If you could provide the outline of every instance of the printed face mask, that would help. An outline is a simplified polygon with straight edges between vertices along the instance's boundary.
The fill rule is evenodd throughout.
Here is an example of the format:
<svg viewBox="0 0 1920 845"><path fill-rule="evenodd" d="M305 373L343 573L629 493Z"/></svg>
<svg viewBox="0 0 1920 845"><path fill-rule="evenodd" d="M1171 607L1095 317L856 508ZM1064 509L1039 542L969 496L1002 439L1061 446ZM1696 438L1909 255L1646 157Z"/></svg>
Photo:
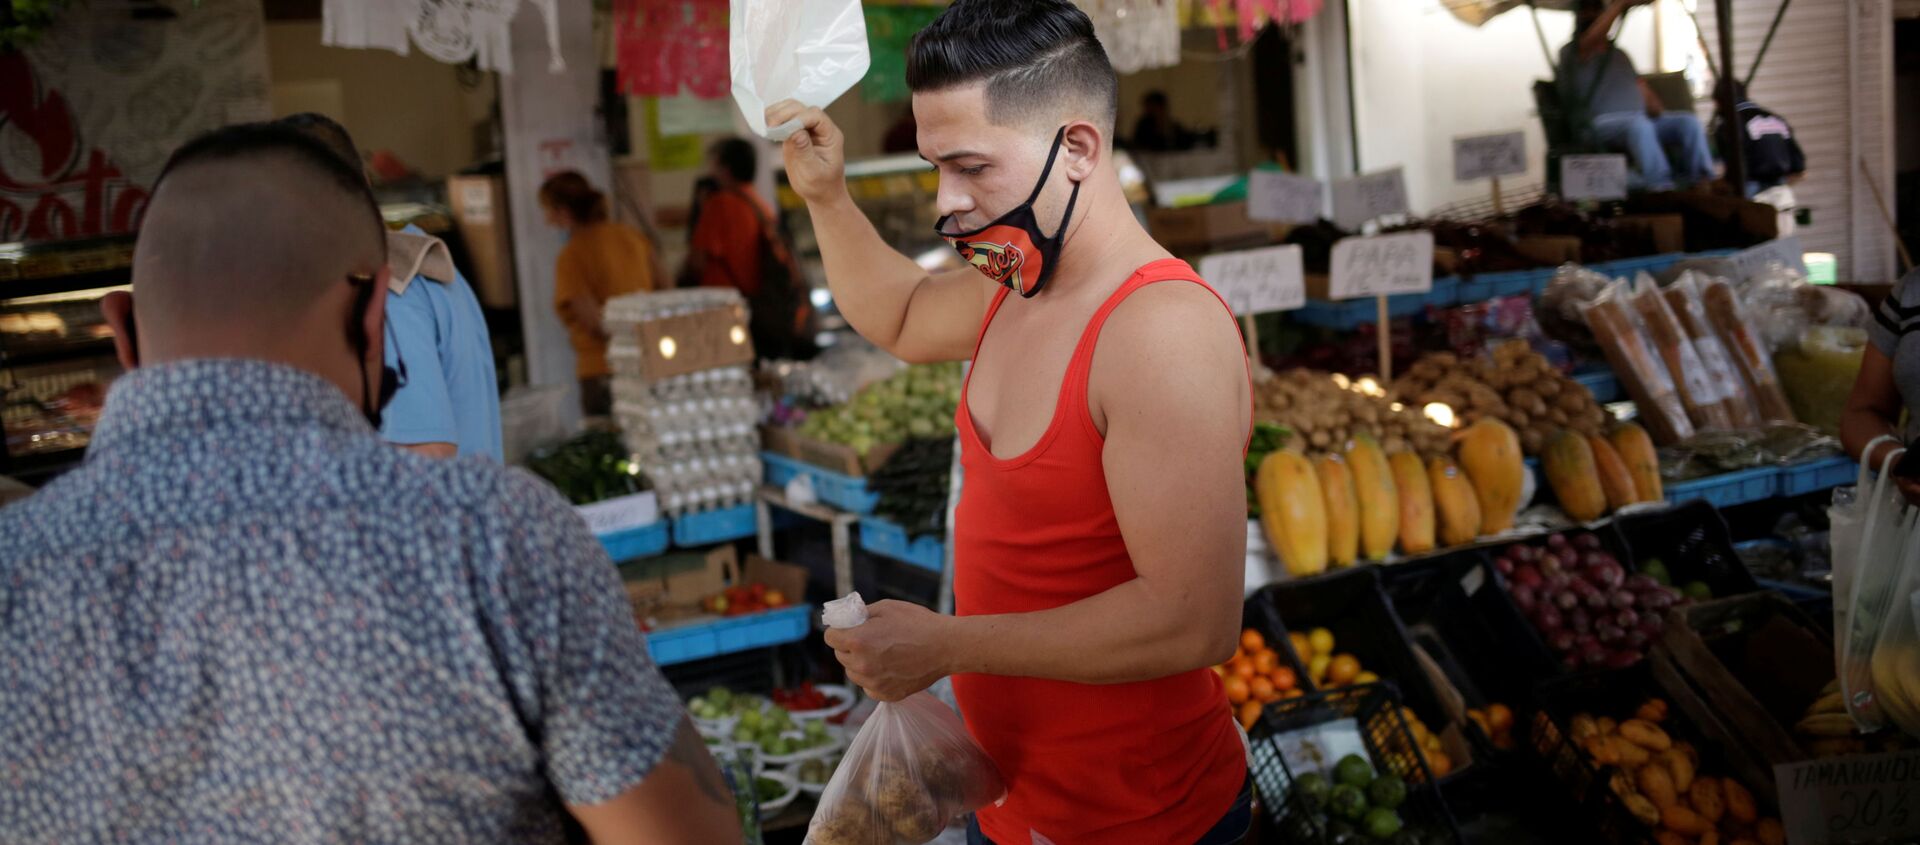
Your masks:
<svg viewBox="0 0 1920 845"><path fill-rule="evenodd" d="M1065 126L1057 133L1038 182L1026 201L985 226L969 232L951 233L946 230L953 215L943 216L936 224L936 233L949 242L963 259L989 278L1030 299L1042 290L1055 269L1078 194L1079 182L1075 183L1060 224L1051 237L1042 235L1033 206L1045 185L1064 138Z"/></svg>

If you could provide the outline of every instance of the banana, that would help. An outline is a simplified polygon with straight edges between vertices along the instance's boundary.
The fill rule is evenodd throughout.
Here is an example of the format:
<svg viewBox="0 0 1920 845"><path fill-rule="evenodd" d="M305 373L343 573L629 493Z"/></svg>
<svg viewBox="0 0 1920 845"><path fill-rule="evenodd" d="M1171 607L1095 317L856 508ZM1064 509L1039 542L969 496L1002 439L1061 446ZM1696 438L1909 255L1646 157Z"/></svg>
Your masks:
<svg viewBox="0 0 1920 845"><path fill-rule="evenodd" d="M1840 691L1840 681L1836 678L1826 684L1820 691L1820 695L1824 696L1836 693Z"/></svg>
<svg viewBox="0 0 1920 845"><path fill-rule="evenodd" d="M1850 715L1843 713L1822 713L1804 717L1795 727L1796 731L1809 736L1828 737L1847 737L1856 736L1857 730Z"/></svg>
<svg viewBox="0 0 1920 845"><path fill-rule="evenodd" d="M1844 694L1836 690L1824 694L1809 706L1805 715L1810 716L1846 712Z"/></svg>

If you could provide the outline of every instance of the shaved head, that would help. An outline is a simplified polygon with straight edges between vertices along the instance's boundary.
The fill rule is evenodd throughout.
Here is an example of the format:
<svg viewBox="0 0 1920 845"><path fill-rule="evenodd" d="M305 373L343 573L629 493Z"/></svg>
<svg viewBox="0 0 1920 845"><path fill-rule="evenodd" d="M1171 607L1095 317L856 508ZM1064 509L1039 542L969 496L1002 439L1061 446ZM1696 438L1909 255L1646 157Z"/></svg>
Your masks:
<svg viewBox="0 0 1920 845"><path fill-rule="evenodd" d="M161 340L193 332L267 330L313 318L312 307L321 296L353 275L373 276L385 264L385 228L363 178L322 144L289 127L250 124L220 129L189 142L173 155L157 183L136 246L134 263L135 317L145 337Z"/></svg>

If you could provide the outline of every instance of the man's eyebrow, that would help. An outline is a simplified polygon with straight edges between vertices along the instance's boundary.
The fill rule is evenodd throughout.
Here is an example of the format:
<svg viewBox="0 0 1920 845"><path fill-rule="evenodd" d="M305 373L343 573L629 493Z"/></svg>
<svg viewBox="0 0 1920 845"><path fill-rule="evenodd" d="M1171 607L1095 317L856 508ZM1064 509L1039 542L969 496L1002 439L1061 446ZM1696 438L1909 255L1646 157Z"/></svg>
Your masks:
<svg viewBox="0 0 1920 845"><path fill-rule="evenodd" d="M931 164L944 163L967 157L984 157L984 153L968 150L959 150L942 155L936 160L929 160L923 155L920 156L923 161L927 161Z"/></svg>

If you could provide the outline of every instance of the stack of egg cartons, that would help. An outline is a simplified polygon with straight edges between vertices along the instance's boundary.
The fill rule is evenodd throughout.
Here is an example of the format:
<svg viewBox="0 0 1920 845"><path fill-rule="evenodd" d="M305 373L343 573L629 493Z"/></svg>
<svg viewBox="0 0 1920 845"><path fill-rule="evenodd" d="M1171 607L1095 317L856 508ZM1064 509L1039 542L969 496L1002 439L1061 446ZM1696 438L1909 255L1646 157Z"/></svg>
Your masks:
<svg viewBox="0 0 1920 845"><path fill-rule="evenodd" d="M638 325L650 321L718 309L745 309L741 295L732 288L698 288L623 296L607 302L604 319L611 337L607 355L612 373L613 416L623 431L624 441L652 482L663 511L670 517L749 504L763 474L757 425L760 415L749 364L718 367L651 381L643 372Z"/></svg>

